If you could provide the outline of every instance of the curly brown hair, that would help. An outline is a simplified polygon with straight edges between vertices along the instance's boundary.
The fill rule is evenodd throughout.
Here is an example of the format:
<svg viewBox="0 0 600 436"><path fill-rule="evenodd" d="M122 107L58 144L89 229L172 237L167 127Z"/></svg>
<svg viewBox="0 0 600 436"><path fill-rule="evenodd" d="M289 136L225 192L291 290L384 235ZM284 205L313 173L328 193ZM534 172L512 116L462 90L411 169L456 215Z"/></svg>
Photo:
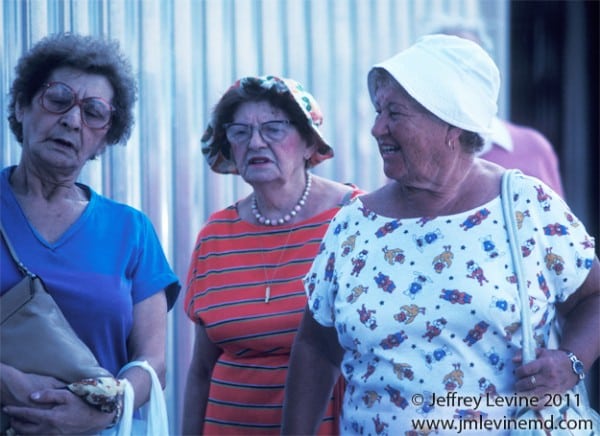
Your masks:
<svg viewBox="0 0 600 436"><path fill-rule="evenodd" d="M133 108L137 98L137 86L129 60L121 52L118 41L69 33L56 33L42 39L20 58L15 69L16 76L11 86L8 119L11 129L20 144L23 140L23 126L15 117L16 106L29 107L35 95L47 80L54 70L63 67L68 67L92 74L98 74L106 77L114 89L113 105L115 110L106 138L109 145L126 142L130 136L134 122Z"/></svg>

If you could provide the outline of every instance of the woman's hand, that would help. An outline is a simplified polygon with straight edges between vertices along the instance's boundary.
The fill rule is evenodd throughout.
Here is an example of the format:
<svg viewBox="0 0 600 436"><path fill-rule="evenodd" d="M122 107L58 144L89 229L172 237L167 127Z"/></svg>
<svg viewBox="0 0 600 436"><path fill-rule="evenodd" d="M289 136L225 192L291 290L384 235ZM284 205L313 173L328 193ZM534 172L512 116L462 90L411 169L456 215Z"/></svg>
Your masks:
<svg viewBox="0 0 600 436"><path fill-rule="evenodd" d="M3 411L11 417L11 427L19 434L58 434L71 433L81 434L98 432L111 424L114 414L101 412L89 405L65 388L65 383L52 377L26 373L1 363L1 378Z"/></svg>
<svg viewBox="0 0 600 436"><path fill-rule="evenodd" d="M60 388L64 387L65 383L52 377L34 374L25 373L11 366L4 364L0 364L0 377L2 389L1 392L2 405L7 405L22 406L29 405L34 407L35 403L31 401L30 396L33 392L45 389Z"/></svg>
<svg viewBox="0 0 600 436"><path fill-rule="evenodd" d="M42 434L46 435L63 434L92 434L97 433L110 425L115 413L105 413L96 409L66 389L45 389L31 394L29 403L35 406L7 406L2 409L11 417L11 425L17 434Z"/></svg>
<svg viewBox="0 0 600 436"><path fill-rule="evenodd" d="M565 351L559 350L551 350L539 347L536 351L536 359L528 364L522 365L522 354L520 350L513 358L513 362L519 365L515 370L515 375L516 381L514 387L517 392L536 397L541 398L546 394L563 393L575 386L579 380L577 375L573 372L571 362ZM544 406L541 403L537 409L541 409Z"/></svg>
<svg viewBox="0 0 600 436"><path fill-rule="evenodd" d="M589 273L577 291L569 296L566 301L557 304L557 308L564 320L561 327L561 334L560 349L573 351L582 362L585 369L589 369L600 355L600 343L597 336L600 326L600 262L596 256ZM559 350L536 349L536 360L523 366L521 352L517 353L513 359L518 366L515 371L516 382L514 386L517 391L529 395L540 397L547 393L563 393L576 385L579 379L572 369L572 363L565 351Z"/></svg>

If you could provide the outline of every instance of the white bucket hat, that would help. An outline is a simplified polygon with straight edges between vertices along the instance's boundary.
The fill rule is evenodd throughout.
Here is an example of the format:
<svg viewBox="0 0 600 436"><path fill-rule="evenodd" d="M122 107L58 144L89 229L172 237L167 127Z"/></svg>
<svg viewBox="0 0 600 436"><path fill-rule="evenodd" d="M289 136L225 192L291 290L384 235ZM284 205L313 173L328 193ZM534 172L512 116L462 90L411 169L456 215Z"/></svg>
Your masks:
<svg viewBox="0 0 600 436"><path fill-rule="evenodd" d="M428 110L447 123L465 130L485 135L490 133L492 121L497 112L497 101L500 84L500 75L497 67L491 58L478 44L460 37L439 34L423 36L415 44L391 58L373 66L368 75L368 87L371 99L374 103L376 87L373 73L376 68L384 69L417 101Z"/></svg>

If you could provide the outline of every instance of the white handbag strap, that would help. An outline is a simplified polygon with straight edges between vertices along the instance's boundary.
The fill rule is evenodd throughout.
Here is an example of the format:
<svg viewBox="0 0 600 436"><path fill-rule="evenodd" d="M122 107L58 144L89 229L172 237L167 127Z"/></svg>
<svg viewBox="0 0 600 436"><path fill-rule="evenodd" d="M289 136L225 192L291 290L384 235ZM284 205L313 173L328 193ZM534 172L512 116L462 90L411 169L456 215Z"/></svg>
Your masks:
<svg viewBox="0 0 600 436"><path fill-rule="evenodd" d="M139 409L141 414L141 418L145 421L145 430L144 434L150 436L164 436L168 435L168 418L164 396L160 382L156 373L152 367L147 361L133 361L125 365L119 372L119 376L131 367L141 367L149 373L152 382L149 401ZM123 419L130 420L122 423L118 432L118 436L127 436L135 434L134 424L130 421L133 413L134 393L129 383L125 380L126 384L126 389L124 398Z"/></svg>
<svg viewBox="0 0 600 436"><path fill-rule="evenodd" d="M521 172L517 170L508 170L503 174L502 181L502 191L501 195L503 215L508 235L509 245L513 264L516 276L521 308L520 312L521 316L522 345L523 361L524 364L529 362L535 360L535 345L533 333L530 320L530 307L527 287L523 269L523 264L517 237L517 226L516 217L514 209L514 196L512 179Z"/></svg>

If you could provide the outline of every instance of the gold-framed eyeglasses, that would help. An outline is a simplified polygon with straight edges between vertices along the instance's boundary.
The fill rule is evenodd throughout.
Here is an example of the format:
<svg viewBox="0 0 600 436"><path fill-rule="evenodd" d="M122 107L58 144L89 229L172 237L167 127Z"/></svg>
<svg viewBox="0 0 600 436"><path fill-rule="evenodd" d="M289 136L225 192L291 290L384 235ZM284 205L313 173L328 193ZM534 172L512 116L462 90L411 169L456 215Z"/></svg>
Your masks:
<svg viewBox="0 0 600 436"><path fill-rule="evenodd" d="M48 112L55 114L61 114L67 112L75 105L79 105L82 122L88 127L94 129L101 129L107 126L111 122L113 113L115 109L112 105L105 100L99 97L88 97L80 100L74 90L68 85L62 82L51 82L43 85L43 90L39 100L41 107Z"/></svg>
<svg viewBox="0 0 600 436"><path fill-rule="evenodd" d="M276 143L281 141L288 135L292 122L289 120L271 120L257 125L242 123L227 123L223 125L228 140L231 144L242 145L247 144L250 140L256 127L261 137L265 142L272 143Z"/></svg>

